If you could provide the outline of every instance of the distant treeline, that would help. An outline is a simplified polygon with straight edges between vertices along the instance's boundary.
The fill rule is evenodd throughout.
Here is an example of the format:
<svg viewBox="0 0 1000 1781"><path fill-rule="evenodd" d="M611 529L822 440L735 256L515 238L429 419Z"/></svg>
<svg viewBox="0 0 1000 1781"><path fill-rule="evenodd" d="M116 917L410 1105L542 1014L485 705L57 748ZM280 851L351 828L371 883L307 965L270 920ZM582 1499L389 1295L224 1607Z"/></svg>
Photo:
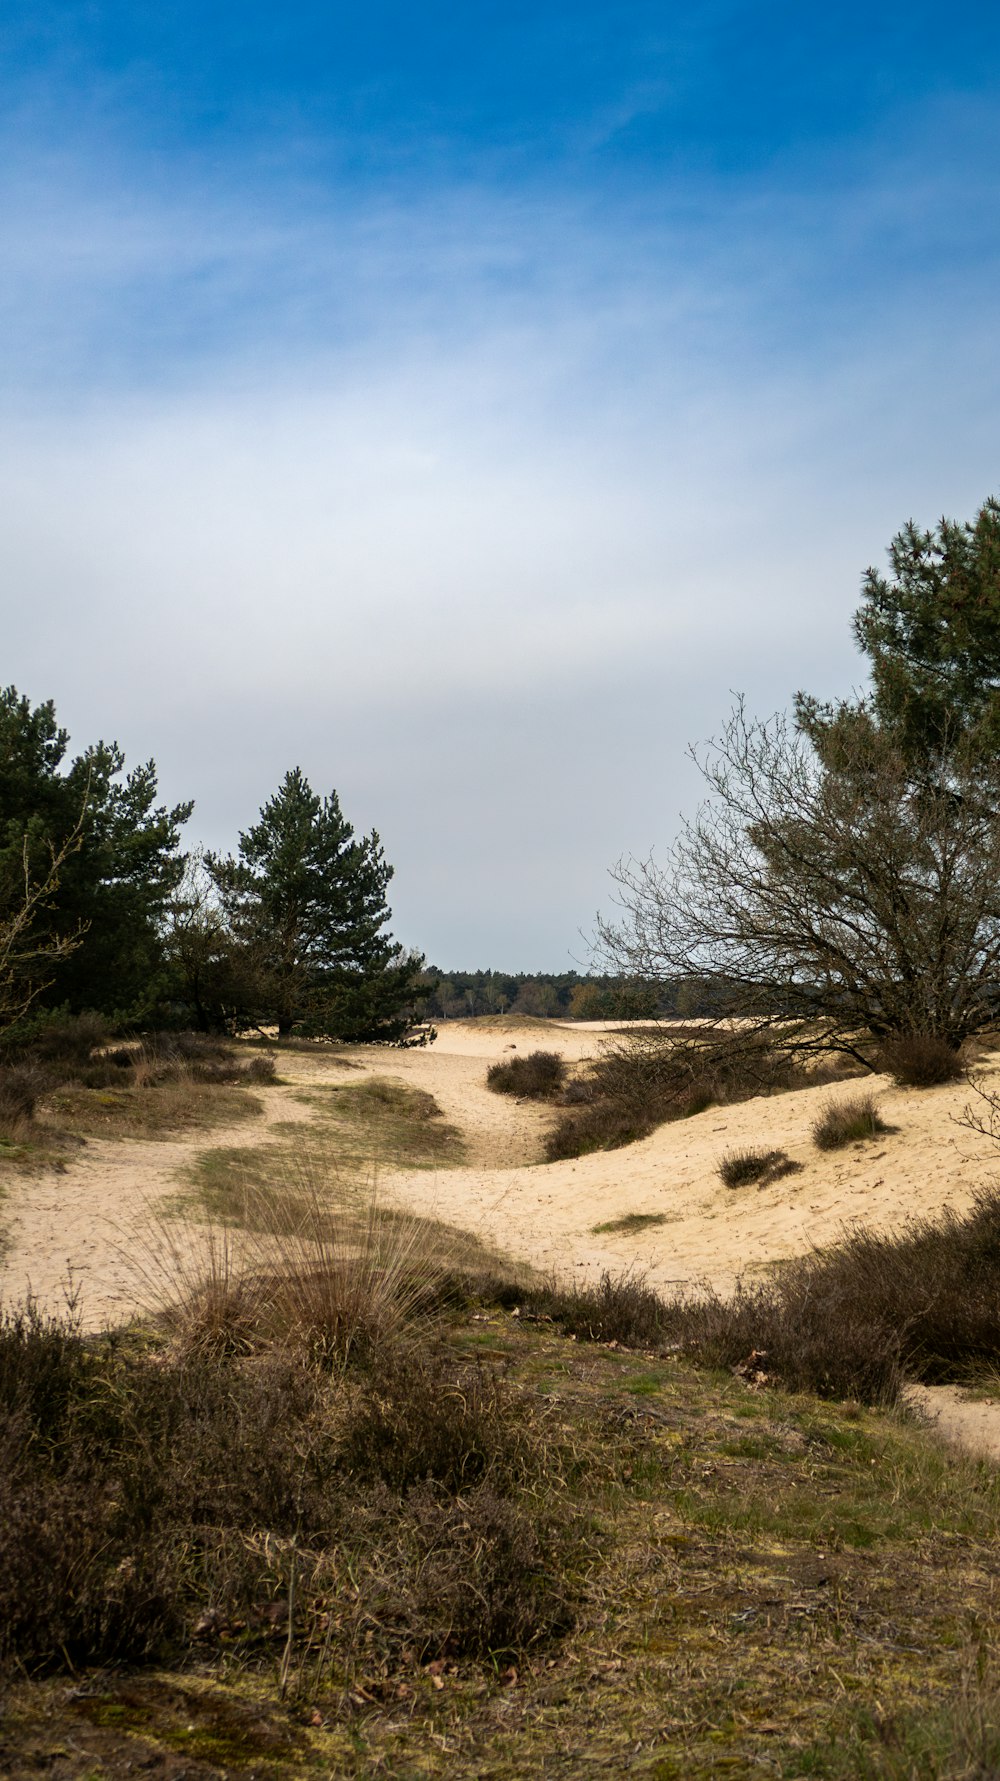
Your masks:
<svg viewBox="0 0 1000 1781"><path fill-rule="evenodd" d="M663 1017L693 1017L702 1012L699 986L689 981L655 985L638 984L611 976L581 974L575 971L559 973L508 973L490 970L467 972L441 970L427 967L417 984L419 1015L433 1021L508 1014L546 1018L591 1020Z"/></svg>

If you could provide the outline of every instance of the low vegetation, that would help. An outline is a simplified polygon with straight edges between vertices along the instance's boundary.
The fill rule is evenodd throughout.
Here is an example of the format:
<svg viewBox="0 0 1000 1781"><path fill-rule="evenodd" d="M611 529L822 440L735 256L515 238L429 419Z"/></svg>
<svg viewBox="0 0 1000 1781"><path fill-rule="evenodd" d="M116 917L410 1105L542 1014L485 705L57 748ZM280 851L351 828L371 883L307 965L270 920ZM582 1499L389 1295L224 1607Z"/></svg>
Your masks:
<svg viewBox="0 0 1000 1781"><path fill-rule="evenodd" d="M587 1768L697 1781L725 1772L880 1781L993 1773L998 1681L988 1654L1000 1637L994 1578L1000 1495L996 1472L946 1453L908 1422L858 1400L893 1395L843 1362L845 1325L907 1370L959 1369L970 1346L999 1351L1000 1194L965 1218L911 1228L894 1241L862 1237L779 1275L763 1296L689 1305L661 1300L635 1275L564 1295L514 1282L471 1296L438 1269L412 1297L412 1271L369 1249L344 1327L351 1339L317 1345L285 1314L240 1319L232 1293L211 1340L197 1303L182 1293L167 1324L111 1340L21 1310L0 1327L0 1416L12 1461L0 1483L5 1559L0 1608L6 1674L3 1761L9 1772L123 1780L141 1768L202 1778L251 1772L285 1781L339 1774L569 1781ZM787 1392L803 1342L824 1396ZM242 1276L245 1305L263 1300L253 1268ZM349 1243L336 1266L350 1273L365 1245ZM313 1274L337 1271L314 1250Z"/></svg>
<svg viewBox="0 0 1000 1781"><path fill-rule="evenodd" d="M0 1331L0 1405L6 1453L17 1456L0 1481L0 1523L6 1557L0 1589L0 1651L7 1661L34 1668L162 1660L227 1634L250 1656L288 1639L311 1685L342 1687L360 1675L385 1687L429 1662L517 1654L566 1627L570 1610L561 1585L557 1466L547 1464L545 1503L527 1488L539 1476L543 1447L523 1407L498 1375L450 1353L382 1342L355 1351L351 1374L308 1365L269 1341L242 1354L156 1351L85 1342L75 1330L28 1312L8 1316Z"/></svg>
<svg viewBox="0 0 1000 1781"><path fill-rule="evenodd" d="M825 1151L844 1147L850 1144L869 1141L892 1130L882 1118L874 1094L862 1093L829 1103L815 1121L812 1128L813 1141L818 1148Z"/></svg>
<svg viewBox="0 0 1000 1781"><path fill-rule="evenodd" d="M597 1224L592 1228L593 1234L614 1234L633 1235L650 1228L661 1226L667 1222L667 1215L663 1213L650 1213L632 1212L615 1219Z"/></svg>
<svg viewBox="0 0 1000 1781"><path fill-rule="evenodd" d="M457 1129L446 1121L434 1096L390 1077L366 1077L363 1081L296 1090L295 1098L306 1106L313 1118L273 1123L264 1142L211 1147L201 1151L184 1171L186 1190L178 1205L227 1224L263 1223L266 1228L296 1229L323 1182L341 1207L347 1202L368 1203L374 1178L382 1168L446 1168L462 1162L466 1147Z"/></svg>
<svg viewBox="0 0 1000 1781"><path fill-rule="evenodd" d="M546 1156L551 1161L622 1147L647 1136L663 1123L697 1114L713 1104L726 1105L843 1078L861 1067L847 1059L829 1057L801 1062L765 1038L718 1029L626 1030L616 1035L582 1076L569 1083L564 1095L565 1113L547 1139Z"/></svg>
<svg viewBox="0 0 1000 1781"><path fill-rule="evenodd" d="M897 1404L906 1378L933 1383L968 1379L1000 1365L1000 1189L983 1190L966 1216L947 1211L939 1220L910 1220L893 1236L858 1227L831 1248L786 1261L763 1283L740 1287L730 1298L708 1293L665 1300L637 1274L605 1275L597 1288L532 1288L523 1296L528 1314L547 1317L576 1338L684 1354L711 1366L742 1368L794 1391L884 1405Z"/></svg>
<svg viewBox="0 0 1000 1781"><path fill-rule="evenodd" d="M960 1080L966 1072L961 1052L941 1037L928 1033L899 1035L883 1043L879 1056L880 1067L901 1087L928 1088Z"/></svg>
<svg viewBox="0 0 1000 1781"><path fill-rule="evenodd" d="M536 1050L523 1056L502 1061L490 1066L487 1072L487 1086L494 1092L530 1099L551 1100L559 1094L566 1081L567 1067L564 1059L558 1052Z"/></svg>
<svg viewBox="0 0 1000 1781"><path fill-rule="evenodd" d="M99 1016L45 1021L26 1043L8 1044L0 1055L0 1155L22 1169L62 1158L82 1137L155 1137L187 1129L235 1122L261 1112L261 1102L249 1090L274 1083L277 1063L268 1051L241 1052L226 1040L193 1033L154 1033L133 1041L117 1040Z"/></svg>
<svg viewBox="0 0 1000 1781"><path fill-rule="evenodd" d="M718 1173L726 1187L735 1188L753 1184L762 1187L801 1169L802 1165L794 1162L782 1150L748 1147L725 1153L718 1166Z"/></svg>

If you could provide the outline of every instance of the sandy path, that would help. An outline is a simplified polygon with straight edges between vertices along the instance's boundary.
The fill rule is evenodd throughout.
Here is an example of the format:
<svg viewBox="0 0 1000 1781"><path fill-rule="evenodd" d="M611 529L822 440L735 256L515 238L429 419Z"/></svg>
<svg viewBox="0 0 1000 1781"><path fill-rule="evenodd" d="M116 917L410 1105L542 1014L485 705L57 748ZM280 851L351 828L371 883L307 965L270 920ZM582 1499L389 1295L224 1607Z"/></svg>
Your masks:
<svg viewBox="0 0 1000 1781"><path fill-rule="evenodd" d="M158 1208L180 1190L183 1168L203 1148L260 1143L275 1122L312 1120L314 1111L295 1098L295 1089L348 1083L365 1075L394 1075L434 1094L446 1118L461 1129L476 1177L539 1157L551 1114L536 1106L493 1094L485 1088L485 1067L498 1055L512 1055L512 1038L473 1034L453 1047L404 1050L363 1049L349 1055L350 1071L337 1061L337 1054L288 1052L280 1059L281 1087L253 1091L264 1105L263 1118L193 1131L168 1140L92 1139L69 1159L66 1172L49 1171L33 1178L9 1178L1 1211L9 1246L0 1278L3 1300L11 1304L31 1294L43 1308L60 1309L75 1292L84 1326L95 1329L129 1318L142 1301L138 1272L156 1266ZM578 1057L597 1042L570 1034L570 1050Z"/></svg>
<svg viewBox="0 0 1000 1781"><path fill-rule="evenodd" d="M954 1122L970 1096L964 1084L917 1093L875 1079L884 1114L899 1130L872 1144L823 1155L811 1143L810 1126L827 1099L853 1092L851 1085L814 1089L702 1113L625 1150L545 1166L537 1161L551 1113L485 1090L488 1062L542 1045L576 1060L593 1053L604 1033L599 1023L513 1030L503 1025L447 1023L434 1046L406 1051L370 1050L350 1054L364 1074L392 1074L428 1090L467 1138L470 1162L458 1169L382 1173L382 1193L397 1204L462 1227L542 1269L593 1279L604 1269L640 1268L657 1287L706 1282L724 1291L739 1275L834 1239L855 1218L892 1228L909 1214L935 1214L948 1204L960 1210L998 1169L989 1145ZM60 1304L69 1277L79 1284L86 1321L92 1325L128 1315L136 1299L121 1252L137 1249L158 1200L177 1191L178 1174L193 1153L210 1145L254 1143L276 1119L311 1117L284 1087L264 1091L265 1119L161 1142L92 1140L63 1174L11 1182L3 1213L12 1240L3 1275L4 1298L15 1299L30 1286L42 1304ZM753 1144L783 1149L804 1168L766 1189L726 1190L715 1171L725 1148ZM282 1076L296 1085L350 1080L332 1055L288 1053L281 1060ZM631 1213L657 1214L666 1221L637 1236L595 1233L593 1227Z"/></svg>
<svg viewBox="0 0 1000 1781"><path fill-rule="evenodd" d="M158 1213L164 1199L181 1191L181 1172L197 1151L209 1145L253 1145L276 1120L309 1119L309 1109L291 1100L284 1089L256 1089L252 1092L263 1104L263 1115L231 1125L201 1129L167 1140L91 1140L70 1159L65 1172L48 1171L36 1177L10 1179L2 1209L8 1246L2 1273L2 1299L11 1304L30 1294L42 1308L58 1310L73 1293L86 1328L101 1328L130 1318L142 1298L136 1275L147 1263L156 1264L149 1252Z"/></svg>

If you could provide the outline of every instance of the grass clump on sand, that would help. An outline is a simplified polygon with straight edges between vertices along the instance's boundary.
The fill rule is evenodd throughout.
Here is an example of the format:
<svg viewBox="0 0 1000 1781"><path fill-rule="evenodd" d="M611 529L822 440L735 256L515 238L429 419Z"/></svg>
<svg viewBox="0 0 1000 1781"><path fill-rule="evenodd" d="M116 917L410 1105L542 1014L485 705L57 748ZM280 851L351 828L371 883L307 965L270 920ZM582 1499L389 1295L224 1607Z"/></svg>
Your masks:
<svg viewBox="0 0 1000 1781"><path fill-rule="evenodd" d="M567 1068L565 1061L559 1053L537 1049L523 1056L495 1063L487 1071L486 1084L493 1092L530 1099L547 1100L555 1098L562 1090L566 1080Z"/></svg>
<svg viewBox="0 0 1000 1781"><path fill-rule="evenodd" d="M851 1143L868 1141L894 1130L882 1119L875 1096L870 1093L854 1095L828 1105L813 1124L812 1133L814 1144L821 1150L841 1148Z"/></svg>
<svg viewBox="0 0 1000 1781"><path fill-rule="evenodd" d="M600 1223L592 1227L592 1234L622 1234L626 1235L637 1234L647 1229L663 1225L668 1222L666 1213L647 1213L633 1212L612 1220Z"/></svg>
<svg viewBox="0 0 1000 1781"><path fill-rule="evenodd" d="M753 1184L764 1187L792 1173L799 1172L802 1166L788 1158L784 1151L749 1147L741 1150L728 1151L721 1159L717 1171L725 1186L732 1188Z"/></svg>

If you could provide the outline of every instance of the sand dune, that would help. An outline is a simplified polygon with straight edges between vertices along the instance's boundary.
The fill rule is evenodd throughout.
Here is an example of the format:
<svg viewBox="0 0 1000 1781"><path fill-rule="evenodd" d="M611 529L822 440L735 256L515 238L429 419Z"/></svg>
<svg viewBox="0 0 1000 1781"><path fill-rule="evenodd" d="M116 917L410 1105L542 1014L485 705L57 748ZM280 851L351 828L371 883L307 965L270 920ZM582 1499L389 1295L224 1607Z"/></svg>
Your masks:
<svg viewBox="0 0 1000 1781"><path fill-rule="evenodd" d="M826 1154L816 1151L809 1132L820 1107L853 1086L814 1088L701 1113L624 1150L548 1165L539 1161L550 1112L489 1093L484 1079L489 1062L543 1044L576 1062L594 1053L605 1035L604 1025L469 1023L446 1023L433 1047L408 1051L358 1050L352 1059L367 1074L391 1074L430 1091L467 1139L469 1162L458 1169L383 1171L381 1193L395 1204L463 1227L543 1269L590 1279L605 1269L639 1268L659 1287L706 1283L723 1290L777 1260L829 1242L855 1219L891 1228L908 1217L967 1207L976 1187L994 1178L1000 1167L990 1145L957 1123L971 1093L964 1083L918 1092L873 1079L885 1118L897 1129L874 1143ZM243 1125L166 1142L91 1141L64 1173L11 1181L4 1211L11 1244L4 1269L4 1295L9 1301L30 1288L45 1306L61 1304L70 1277L78 1284L89 1326L129 1316L137 1296L127 1263L159 1201L176 1190L178 1171L194 1151L208 1144L247 1143L262 1127ZM804 1167L768 1188L726 1189L716 1171L724 1150L744 1144L780 1148ZM281 1071L296 1083L343 1080L343 1072L321 1054L288 1054ZM665 1220L638 1236L595 1234L594 1227L637 1212ZM266 1123L292 1116L297 1106L281 1088L265 1091Z"/></svg>

